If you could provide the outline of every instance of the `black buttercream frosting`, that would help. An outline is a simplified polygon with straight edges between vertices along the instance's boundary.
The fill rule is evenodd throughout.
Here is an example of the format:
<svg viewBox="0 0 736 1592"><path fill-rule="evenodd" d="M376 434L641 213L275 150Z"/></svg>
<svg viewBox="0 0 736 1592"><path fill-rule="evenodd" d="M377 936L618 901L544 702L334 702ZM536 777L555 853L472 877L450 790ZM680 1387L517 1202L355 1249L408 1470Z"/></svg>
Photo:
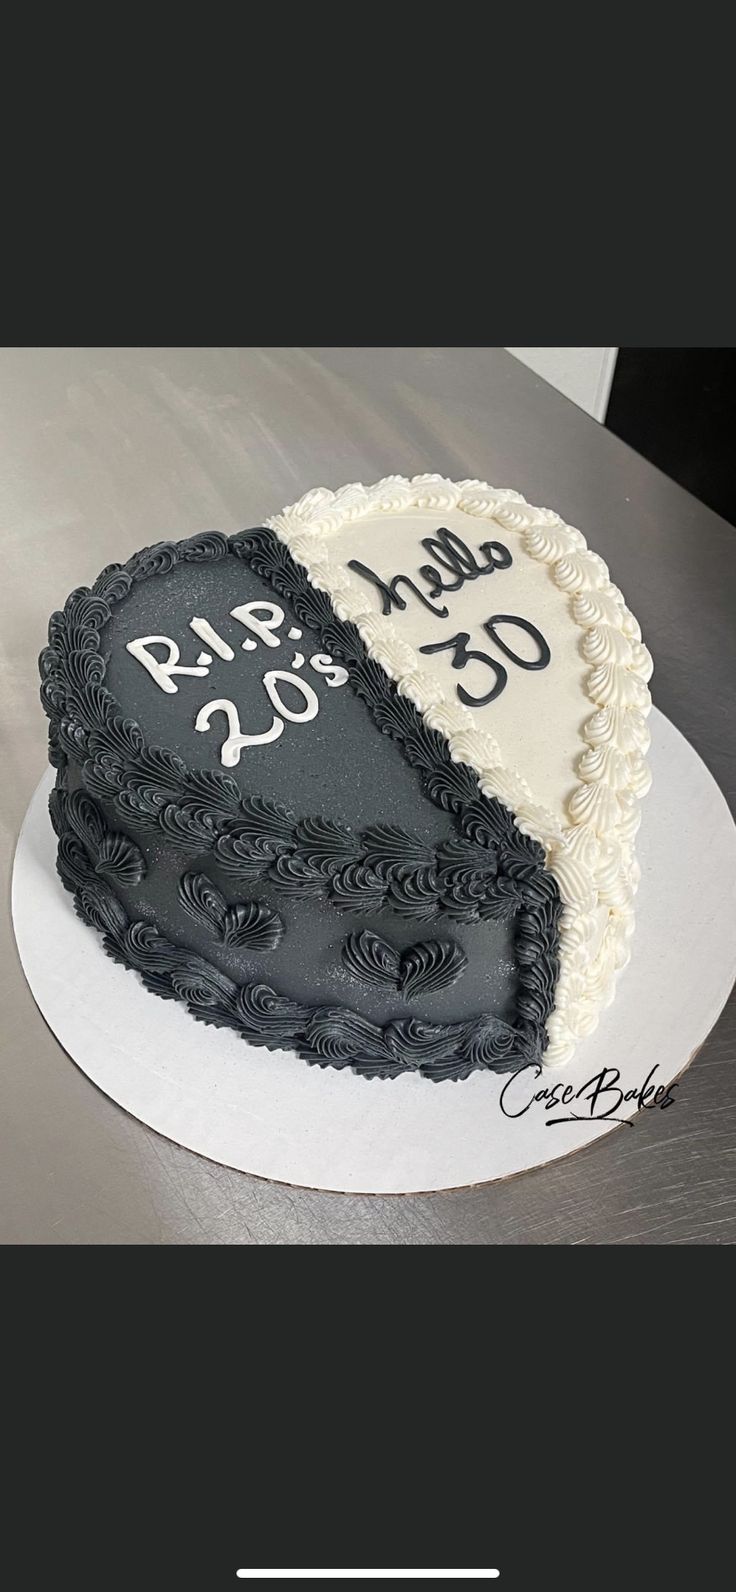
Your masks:
<svg viewBox="0 0 736 1592"><path fill-rule="evenodd" d="M122 566L108 566L90 590L78 588L49 624L49 644L40 657L42 700L50 721L49 757L58 771L51 813L59 839L58 869L81 917L101 933L106 950L160 995L183 1000L196 1018L235 1030L256 1045L297 1050L307 1061L388 1079L410 1070L435 1080L464 1078L474 1070L511 1071L542 1055L558 971L559 893L538 845L520 834L505 807L480 793L474 771L452 761L446 744L366 653L355 626L337 620L330 604L271 531L257 530L228 539L216 533L146 549ZM210 696L235 696L234 678L261 690L252 650L233 663L213 659L213 682L182 678L178 694L165 697L123 645L130 637L164 632L177 641L188 663L208 648L185 630L191 615L204 612L234 649L234 632L222 628L230 607L266 592L285 609L287 625L304 629L292 653L325 653L348 671L348 685L335 689L309 670L320 713L310 724L287 723L282 738L228 771L218 765L219 736L194 733L193 714ZM258 670L290 667L283 640L277 660L258 648Z"/></svg>

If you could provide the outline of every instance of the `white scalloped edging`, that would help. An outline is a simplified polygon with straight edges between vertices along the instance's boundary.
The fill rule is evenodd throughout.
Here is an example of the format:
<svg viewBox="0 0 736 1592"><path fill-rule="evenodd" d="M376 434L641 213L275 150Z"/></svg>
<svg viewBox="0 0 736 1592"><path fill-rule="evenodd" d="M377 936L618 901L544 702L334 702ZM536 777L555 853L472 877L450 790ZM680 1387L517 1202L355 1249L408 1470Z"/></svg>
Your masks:
<svg viewBox="0 0 736 1592"><path fill-rule="evenodd" d="M628 963L634 923L633 898L640 877L633 846L640 819L639 802L652 783L645 758L649 742L651 656L642 642L640 629L599 555L589 550L582 534L552 511L532 506L517 492L474 481L454 483L434 474L408 479L394 475L368 487L356 482L334 492L320 487L266 522L306 571L310 582L329 596L338 617L355 623L369 654L422 713L428 725L446 736L452 757L475 769L483 793L497 797L512 813L519 829L541 843L564 904L560 936L560 970L553 1012L547 1024L549 1042L544 1065L555 1068L570 1060L578 1041L594 1031L601 1011L613 999L616 975ZM377 615L371 599L332 555L332 540L346 523L380 513L395 514L415 508L458 509L516 533L527 555L547 565L558 588L568 595L571 618L581 631L581 654L590 669L585 685L592 709L582 734L576 786L568 800L568 826L537 802L525 778L506 764L493 737L477 728L473 717L424 666L389 618ZM600 935L600 908L608 911L604 933Z"/></svg>

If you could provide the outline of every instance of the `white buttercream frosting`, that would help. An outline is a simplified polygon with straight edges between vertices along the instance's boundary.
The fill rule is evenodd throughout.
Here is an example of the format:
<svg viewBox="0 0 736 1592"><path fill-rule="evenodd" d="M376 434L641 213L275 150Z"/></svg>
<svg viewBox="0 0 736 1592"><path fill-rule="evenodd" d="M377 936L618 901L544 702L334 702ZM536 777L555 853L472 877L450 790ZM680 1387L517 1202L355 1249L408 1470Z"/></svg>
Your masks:
<svg viewBox="0 0 736 1592"><path fill-rule="evenodd" d="M540 842L563 901L560 937L560 969L544 1064L551 1068L569 1061L578 1042L594 1031L600 1012L613 998L616 975L628 962L634 925L633 898L640 874L632 846L640 819L639 801L649 788L650 774L644 759L649 743L651 657L641 640L640 629L602 559L588 548L583 534L551 510L529 505L520 493L478 481L451 482L433 473L410 479L392 475L369 487L354 482L336 492L318 487L266 523L282 539L314 585L327 593L339 618L355 623L370 655L448 743L451 756L476 770L481 790L509 807L520 830ZM357 522L377 540L385 523L394 555L393 568L379 570L384 579L400 571L414 575L425 558L416 539L436 530L428 514L451 517L489 522L484 539L504 540L512 551L516 584L525 581L544 633L550 625L554 635L551 696L518 695L495 714L460 704L445 660L421 657L413 640L419 620L381 614L376 592L346 568L349 558L367 558L352 529ZM472 587L464 587L452 610L453 620L473 631L478 621ZM502 571L495 571L493 604L507 612ZM540 584L533 570L546 567L559 597ZM479 537L463 532L476 550Z"/></svg>

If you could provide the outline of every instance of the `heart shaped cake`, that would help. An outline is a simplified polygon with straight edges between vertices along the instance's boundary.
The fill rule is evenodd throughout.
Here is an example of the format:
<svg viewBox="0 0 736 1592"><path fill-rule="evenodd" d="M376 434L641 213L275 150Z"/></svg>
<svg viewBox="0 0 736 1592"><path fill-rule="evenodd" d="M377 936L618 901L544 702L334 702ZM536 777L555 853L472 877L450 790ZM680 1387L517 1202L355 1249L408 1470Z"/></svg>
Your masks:
<svg viewBox="0 0 736 1592"><path fill-rule="evenodd" d="M506 1073L536 1061L559 1067L594 1028L629 954L638 871L633 847L647 772L650 657L624 599L578 530L511 491L429 475L311 492L263 526L228 537L217 532L151 546L76 591L52 618L40 666L56 785L49 807L58 838L58 870L80 916L100 932L105 950L160 996L184 1001L194 1016L273 1050L297 1051L306 1061L388 1080L410 1071L435 1081L464 1079L479 1068Z"/></svg>

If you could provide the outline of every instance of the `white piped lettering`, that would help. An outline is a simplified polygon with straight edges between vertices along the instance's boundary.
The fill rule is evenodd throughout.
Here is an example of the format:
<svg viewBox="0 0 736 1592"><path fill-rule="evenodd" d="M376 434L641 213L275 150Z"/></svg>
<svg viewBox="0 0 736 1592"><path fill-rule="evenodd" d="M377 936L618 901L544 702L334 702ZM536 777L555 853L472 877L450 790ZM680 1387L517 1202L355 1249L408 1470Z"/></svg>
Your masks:
<svg viewBox="0 0 736 1592"><path fill-rule="evenodd" d="M316 654L311 657L309 661L312 668L317 672L325 677L327 686L332 688L340 686L346 683L349 677L347 671L344 667L333 664L332 656L325 654Z"/></svg>
<svg viewBox="0 0 736 1592"><path fill-rule="evenodd" d="M273 670L265 673L263 683L273 705L284 718L295 723L308 722L317 716L319 703L316 693L308 682L286 671ZM279 689L275 682L279 680L291 684L303 697L306 707L300 712L294 712L284 705Z"/></svg>
<svg viewBox="0 0 736 1592"><path fill-rule="evenodd" d="M249 735L242 733L238 712L233 702L228 699L214 699L200 710L195 721L195 730L202 732L209 730L211 718L215 712L222 711L227 718L229 734L222 744L220 754L222 766L230 768L234 767L239 763L241 748L252 745L264 744L277 740L284 730L283 719L275 715L269 730L260 734Z"/></svg>
<svg viewBox="0 0 736 1592"><path fill-rule="evenodd" d="M278 605L265 601L254 601L239 606L230 611L232 617L242 624L267 646L274 648L280 644L280 638L274 633L284 621L284 612ZM256 616L258 611L265 612L270 618L261 619ZM245 649L248 643L242 643Z"/></svg>
<svg viewBox="0 0 736 1592"><path fill-rule="evenodd" d="M164 692L168 694L175 694L179 690L171 677L176 674L203 677L209 673L208 666L189 666L179 665L180 650L176 642L170 638L162 635L151 635L126 643L126 650L140 662ZM168 657L162 661L158 659L148 649L153 644L160 644L168 648Z"/></svg>
<svg viewBox="0 0 736 1592"><path fill-rule="evenodd" d="M232 661L235 657L235 653L232 647L224 641L205 618L195 617L189 621L190 627L198 637L220 657L227 661Z"/></svg>

